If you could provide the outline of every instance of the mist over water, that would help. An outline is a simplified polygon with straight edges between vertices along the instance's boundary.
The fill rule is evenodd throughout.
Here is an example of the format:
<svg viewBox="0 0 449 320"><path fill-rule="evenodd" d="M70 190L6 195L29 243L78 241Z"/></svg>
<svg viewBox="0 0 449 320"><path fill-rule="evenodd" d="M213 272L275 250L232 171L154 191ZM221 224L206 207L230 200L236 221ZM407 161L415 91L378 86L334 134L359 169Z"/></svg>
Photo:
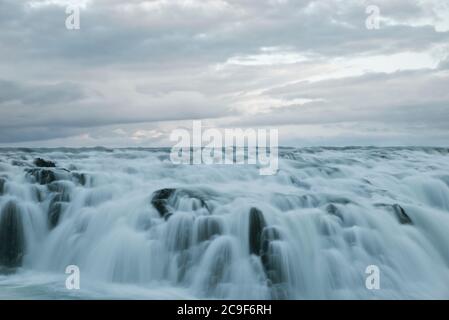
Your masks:
<svg viewBox="0 0 449 320"><path fill-rule="evenodd" d="M94 298L179 299L187 298L264 299L449 299L449 151L441 148L280 148L279 173L273 176L260 176L258 167L251 165L173 165L167 149L4 149L0 150L0 298ZM67 265L78 265L81 273L81 290L69 291L65 287ZM380 268L380 290L367 290L365 268L374 264ZM53 161L57 167L35 162L36 158Z"/></svg>

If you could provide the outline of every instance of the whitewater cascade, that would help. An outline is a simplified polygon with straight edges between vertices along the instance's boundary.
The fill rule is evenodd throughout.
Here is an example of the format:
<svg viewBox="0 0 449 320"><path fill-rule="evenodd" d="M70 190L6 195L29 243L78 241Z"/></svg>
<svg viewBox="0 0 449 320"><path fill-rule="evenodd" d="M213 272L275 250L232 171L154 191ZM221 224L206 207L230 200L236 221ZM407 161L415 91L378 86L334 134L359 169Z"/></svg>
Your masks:
<svg viewBox="0 0 449 320"><path fill-rule="evenodd" d="M449 298L449 151L441 148L280 148L279 174L261 177L255 165L175 165L170 162L168 149L23 149L0 149L0 298L164 298L283 299L384 299ZM65 287L67 265L77 265L81 273L81 290L68 291ZM367 290L365 269L371 265L378 266L380 271L380 290Z"/></svg>

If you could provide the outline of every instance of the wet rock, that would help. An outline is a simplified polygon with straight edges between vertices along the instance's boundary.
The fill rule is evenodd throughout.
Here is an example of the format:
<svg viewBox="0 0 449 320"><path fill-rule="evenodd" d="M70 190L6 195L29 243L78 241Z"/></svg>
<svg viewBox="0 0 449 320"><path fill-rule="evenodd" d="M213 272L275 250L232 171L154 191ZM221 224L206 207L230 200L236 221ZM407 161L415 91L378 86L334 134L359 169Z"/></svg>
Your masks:
<svg viewBox="0 0 449 320"><path fill-rule="evenodd" d="M38 183L42 185L48 184L52 182L57 180L56 174L52 170L42 169L25 169L27 177L31 178L33 181Z"/></svg>
<svg viewBox="0 0 449 320"><path fill-rule="evenodd" d="M15 268L7 267L0 265L0 275L11 275L15 273L16 271L16 269Z"/></svg>
<svg viewBox="0 0 449 320"><path fill-rule="evenodd" d="M282 239L281 238L279 230L275 227L269 226L271 227L265 227L262 232L261 239L261 251L260 256L261 254L262 263L265 265L267 261L267 257L269 252L269 248L270 242L278 240Z"/></svg>
<svg viewBox="0 0 449 320"><path fill-rule="evenodd" d="M230 267L233 261L234 254L234 249L232 243L229 238L223 236L215 239L209 247L205 255L208 257L208 262L204 271L204 281L203 285L206 293L212 295L217 294L217 290L220 285L229 281L229 275Z"/></svg>
<svg viewBox="0 0 449 320"><path fill-rule="evenodd" d="M263 230L266 226L266 224L262 211L254 207L250 209L249 218L249 245L250 253L258 255L260 254L261 246L261 235Z"/></svg>
<svg viewBox="0 0 449 320"><path fill-rule="evenodd" d="M326 212L339 218L343 221L343 215L339 209L335 204L330 204L326 206Z"/></svg>
<svg viewBox="0 0 449 320"><path fill-rule="evenodd" d="M59 201L54 200L53 202L53 199L49 206L48 217L48 221L50 228L55 228L57 225L60 219L61 215L63 211L66 207L67 203Z"/></svg>
<svg viewBox="0 0 449 320"><path fill-rule="evenodd" d="M188 249L192 243L193 227L195 219L193 215L188 214L184 215L177 215L170 219L168 223L167 234L167 245L170 250L178 251L182 251Z"/></svg>
<svg viewBox="0 0 449 320"><path fill-rule="evenodd" d="M166 188L167 189L163 189L155 191L152 195L151 203L156 209L159 212L160 216L166 219L172 214L170 209L168 206L168 201L171 196L175 193L176 189L172 189Z"/></svg>
<svg viewBox="0 0 449 320"><path fill-rule="evenodd" d="M33 197L37 202L41 202L45 199L46 195L47 194L45 190L41 190L37 185L32 185L30 188L31 193Z"/></svg>
<svg viewBox="0 0 449 320"><path fill-rule="evenodd" d="M0 217L0 265L10 268L21 266L25 248L25 243L24 230L20 213L20 209L16 203L12 201L7 202L3 208Z"/></svg>
<svg viewBox="0 0 449 320"><path fill-rule="evenodd" d="M30 166L29 163L28 163L24 161L16 160L12 160L11 163L11 165L21 167L28 167Z"/></svg>
<svg viewBox="0 0 449 320"><path fill-rule="evenodd" d="M210 211L205 200L204 200L202 196L192 191L183 189L166 188L155 191L152 195L151 203L155 208L159 212L160 216L167 220L172 214L172 213L178 209L180 201L185 198L194 199L191 210L197 210L201 208L205 208Z"/></svg>
<svg viewBox="0 0 449 320"><path fill-rule="evenodd" d="M70 187L71 182L55 181L47 185L47 187L50 192L57 193L59 201L69 202L70 198L71 186Z"/></svg>
<svg viewBox="0 0 449 320"><path fill-rule="evenodd" d="M354 227L352 226L356 225L356 221L355 217L348 208L347 209L344 205L331 203L332 204L328 204L325 208L325 211L329 214L337 218L338 218L339 224L344 227L347 228Z"/></svg>
<svg viewBox="0 0 449 320"><path fill-rule="evenodd" d="M408 225L412 225L414 223L413 222L404 209L398 204L392 204L394 205L386 204L377 204L374 206L378 207L385 208L394 214L400 224Z"/></svg>
<svg viewBox="0 0 449 320"><path fill-rule="evenodd" d="M85 174L83 173L74 173L72 174L75 179L80 185L85 186L87 181L87 178Z"/></svg>
<svg viewBox="0 0 449 320"><path fill-rule="evenodd" d="M201 216L196 221L196 232L197 242L201 242L210 240L217 236L222 234L221 222L218 217L208 216Z"/></svg>
<svg viewBox="0 0 449 320"><path fill-rule="evenodd" d="M57 168L27 168L25 170L27 178L32 182L38 183L42 185L47 185L55 181L64 180L73 180L73 176L67 169L61 168L55 169Z"/></svg>
<svg viewBox="0 0 449 320"><path fill-rule="evenodd" d="M48 216L48 221L51 228L54 228L58 224L60 216L62 212L63 208L63 204L60 202L52 202L49 207Z"/></svg>
<svg viewBox="0 0 449 320"><path fill-rule="evenodd" d="M35 160L34 158L33 164L38 167L45 168L49 168L54 167L52 168L56 167L56 164L54 162L47 160L45 160L41 158L36 158Z"/></svg>
<svg viewBox="0 0 449 320"><path fill-rule="evenodd" d="M0 196L4 194L5 190L6 179L1 177L0 178Z"/></svg>
<svg viewBox="0 0 449 320"><path fill-rule="evenodd" d="M398 220L401 224L413 224L412 220L411 219L407 214L406 212L400 205L396 204L392 206L393 207L395 214Z"/></svg>
<svg viewBox="0 0 449 320"><path fill-rule="evenodd" d="M53 198L50 202L48 212L48 223L51 229L57 226L60 220L61 215L68 205L68 203L70 200L70 186L71 182L67 181L56 181L47 185L48 190L54 194Z"/></svg>
<svg viewBox="0 0 449 320"><path fill-rule="evenodd" d="M287 272L288 267L285 263L286 260L284 256L285 254L282 249L281 232L275 227L265 227L261 235L262 244L260 256L263 267L267 278L268 284L270 286L272 299L287 299L289 295L286 289L287 282L288 282Z"/></svg>
<svg viewBox="0 0 449 320"><path fill-rule="evenodd" d="M310 184L307 183L302 181L298 178L294 176L290 176L290 182L294 185L301 188L308 189L308 191L311 187Z"/></svg>

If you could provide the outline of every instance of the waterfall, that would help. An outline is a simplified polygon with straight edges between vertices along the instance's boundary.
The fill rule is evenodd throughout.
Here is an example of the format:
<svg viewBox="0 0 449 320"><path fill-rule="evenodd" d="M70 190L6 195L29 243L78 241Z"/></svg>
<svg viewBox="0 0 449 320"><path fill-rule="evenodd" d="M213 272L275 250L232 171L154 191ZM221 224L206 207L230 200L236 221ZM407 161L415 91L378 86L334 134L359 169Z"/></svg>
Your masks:
<svg viewBox="0 0 449 320"><path fill-rule="evenodd" d="M173 165L167 149L0 149L0 297L132 298L267 299L449 299L449 154L447 149L425 148L280 148L279 174L272 176L261 176L256 165ZM79 266L82 288L75 293L65 290L65 268L70 265ZM376 265L380 271L380 290L369 290L366 286L366 267Z"/></svg>

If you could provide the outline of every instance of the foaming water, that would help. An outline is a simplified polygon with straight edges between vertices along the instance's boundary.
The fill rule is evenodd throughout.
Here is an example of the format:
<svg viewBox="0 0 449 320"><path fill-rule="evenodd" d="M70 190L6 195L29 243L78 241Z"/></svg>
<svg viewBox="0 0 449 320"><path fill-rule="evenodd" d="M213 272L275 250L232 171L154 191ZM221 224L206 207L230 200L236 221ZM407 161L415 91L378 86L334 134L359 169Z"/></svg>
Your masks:
<svg viewBox="0 0 449 320"><path fill-rule="evenodd" d="M32 298L92 299L101 298L160 299L200 299L204 298L237 299L449 299L449 157L447 149L425 148L331 148L281 149L278 175L261 177L255 165L172 165L166 149L96 149L4 149L0 151L0 298ZM81 290L70 291L65 288L65 270L68 265L77 265L81 273ZM380 273L380 290L367 290L365 269L371 265L379 266ZM33 162L37 157L49 160L56 164Z"/></svg>

